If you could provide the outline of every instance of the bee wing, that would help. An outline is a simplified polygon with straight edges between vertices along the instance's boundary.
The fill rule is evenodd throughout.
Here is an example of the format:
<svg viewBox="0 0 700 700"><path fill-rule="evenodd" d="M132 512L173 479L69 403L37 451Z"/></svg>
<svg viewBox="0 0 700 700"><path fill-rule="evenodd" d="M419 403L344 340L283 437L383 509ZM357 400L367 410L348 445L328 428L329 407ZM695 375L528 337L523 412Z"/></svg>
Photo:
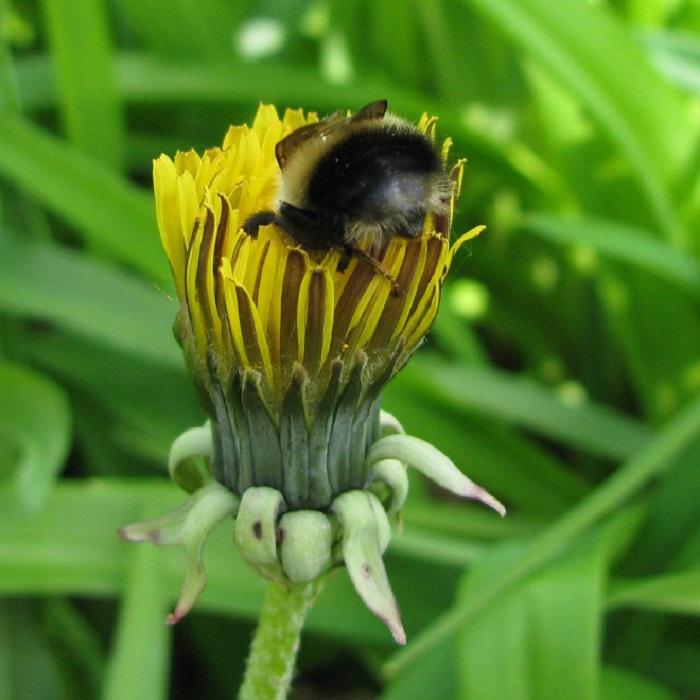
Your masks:
<svg viewBox="0 0 700 700"><path fill-rule="evenodd" d="M275 153L280 169L284 170L286 164L290 156L304 143L310 139L323 135L331 124L346 121L342 112L338 111L328 117L316 123L308 124L297 129L276 144Z"/></svg>
<svg viewBox="0 0 700 700"><path fill-rule="evenodd" d="M381 100L370 103L361 109L351 117L349 118L348 122L356 122L383 118L386 113L388 104L386 100Z"/></svg>
<svg viewBox="0 0 700 700"><path fill-rule="evenodd" d="M352 123L383 118L387 109L387 100L380 100L367 105L351 116L346 116L340 109L319 122L302 126L277 143L275 153L281 170L284 170L289 158L302 144L311 139L325 137L339 129L343 128Z"/></svg>

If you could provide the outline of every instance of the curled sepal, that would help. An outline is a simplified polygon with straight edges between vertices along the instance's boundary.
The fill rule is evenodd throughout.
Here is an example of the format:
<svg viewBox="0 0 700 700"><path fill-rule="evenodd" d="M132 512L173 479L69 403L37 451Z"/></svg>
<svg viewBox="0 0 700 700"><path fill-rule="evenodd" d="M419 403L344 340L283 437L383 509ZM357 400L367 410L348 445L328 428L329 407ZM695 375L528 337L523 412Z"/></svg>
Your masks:
<svg viewBox="0 0 700 700"><path fill-rule="evenodd" d="M402 425L396 417L386 411L382 410L380 412L380 427L382 436L397 434L405 434L405 431Z"/></svg>
<svg viewBox="0 0 700 700"><path fill-rule="evenodd" d="M391 539L391 530L388 518L385 510L380 501L372 494L368 492L370 506L374 514L376 523L379 547L379 553L383 555L390 543Z"/></svg>
<svg viewBox="0 0 700 700"><path fill-rule="evenodd" d="M279 515L286 507L282 494L272 487L251 487L244 492L235 525L234 540L245 560L267 578L277 581L284 581L284 575L277 554L277 520Z"/></svg>
<svg viewBox="0 0 700 700"><path fill-rule="evenodd" d="M385 504L387 515L392 516L398 514L401 510L407 497L409 489L409 484L405 465L402 461L395 459L385 459L378 462L374 465L369 474L368 481L368 485L383 484L388 489L389 495L386 500L380 496L380 498Z"/></svg>
<svg viewBox="0 0 700 700"><path fill-rule="evenodd" d="M370 610L385 622L396 642L402 645L406 643L406 637L401 623L399 610L387 578L381 554L388 543L389 524L385 512L374 495L365 491L349 491L337 497L333 502L331 508L337 515L343 530L342 550L346 566L356 590Z"/></svg>
<svg viewBox="0 0 700 700"><path fill-rule="evenodd" d="M211 474L209 466L213 451L213 439L210 424L208 420L204 426L189 429L180 435L172 444L169 455L169 473L178 486L189 493L193 493L205 486L211 479Z"/></svg>
<svg viewBox="0 0 700 700"><path fill-rule="evenodd" d="M291 582L299 583L312 581L331 566L331 550L333 542L332 528L327 515L318 511L301 510L285 513L280 520L279 529L281 539L280 554L284 572Z"/></svg>
<svg viewBox="0 0 700 700"><path fill-rule="evenodd" d="M505 507L485 490L466 477L449 458L432 445L418 438L404 435L389 435L378 440L371 447L367 456L366 468L371 469L378 462L388 459L398 459L413 467L442 487L462 497L479 500L495 510L501 515L505 515Z"/></svg>
<svg viewBox="0 0 700 700"><path fill-rule="evenodd" d="M161 546L178 545L183 544L183 531L186 520L195 507L212 489L218 490L219 486L215 484L197 491L182 505L175 510L158 517L138 522L124 527L118 530L119 537L129 542L151 542L156 545Z"/></svg>
<svg viewBox="0 0 700 700"><path fill-rule="evenodd" d="M215 525L228 518L235 516L240 504L240 498L218 483L214 482L197 492L202 495L189 510L181 530L181 540L188 554L189 562L188 569L175 610L166 620L167 624L175 624L191 610L206 585L207 576L203 563L203 548L209 534Z"/></svg>

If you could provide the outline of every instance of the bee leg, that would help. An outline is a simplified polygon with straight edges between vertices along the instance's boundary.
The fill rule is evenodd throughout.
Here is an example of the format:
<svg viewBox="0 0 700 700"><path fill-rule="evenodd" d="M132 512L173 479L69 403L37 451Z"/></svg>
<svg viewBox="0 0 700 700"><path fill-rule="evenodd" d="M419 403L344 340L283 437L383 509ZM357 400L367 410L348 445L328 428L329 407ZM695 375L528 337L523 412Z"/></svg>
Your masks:
<svg viewBox="0 0 700 700"><path fill-rule="evenodd" d="M390 273L379 261L362 249L351 246L345 246L345 255L341 260L338 267L340 271L344 270L349 262L349 257L353 255L360 259L388 280L392 284L391 296L395 298L401 298L405 293L405 289L402 289L395 276Z"/></svg>
<svg viewBox="0 0 700 700"><path fill-rule="evenodd" d="M354 252L352 248L348 246L342 247L342 255L338 263L336 268L338 272L344 272L347 268L352 258Z"/></svg>
<svg viewBox="0 0 700 700"><path fill-rule="evenodd" d="M272 211L266 210L254 214L247 218L242 227L246 234L256 239L258 233L259 227L277 222L277 215Z"/></svg>

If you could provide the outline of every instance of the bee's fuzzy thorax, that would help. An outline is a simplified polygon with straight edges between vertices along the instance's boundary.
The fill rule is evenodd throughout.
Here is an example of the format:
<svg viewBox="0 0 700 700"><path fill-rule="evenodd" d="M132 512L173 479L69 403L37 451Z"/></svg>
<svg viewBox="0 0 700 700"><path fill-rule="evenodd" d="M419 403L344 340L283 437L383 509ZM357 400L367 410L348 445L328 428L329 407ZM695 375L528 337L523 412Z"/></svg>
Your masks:
<svg viewBox="0 0 700 700"><path fill-rule="evenodd" d="M429 138L418 130L416 125L392 113L387 113L383 118L357 122L350 121L340 129L334 130L328 134L317 138L308 139L300 145L286 164L284 171L280 172L276 206L277 211L281 202L286 202L302 209L308 205L308 185L316 169L317 164L339 144L346 141L359 132L395 132L397 136L413 136L430 144Z"/></svg>
<svg viewBox="0 0 700 700"><path fill-rule="evenodd" d="M274 221L307 247L323 250L336 246L353 249L359 247L375 255L395 235L413 238L421 234L429 214L446 214L452 191L452 184L444 171L442 160L435 148L432 137L407 120L385 111L386 102L372 103L355 114L344 117L339 113L294 132L278 144L277 155L281 169Z"/></svg>

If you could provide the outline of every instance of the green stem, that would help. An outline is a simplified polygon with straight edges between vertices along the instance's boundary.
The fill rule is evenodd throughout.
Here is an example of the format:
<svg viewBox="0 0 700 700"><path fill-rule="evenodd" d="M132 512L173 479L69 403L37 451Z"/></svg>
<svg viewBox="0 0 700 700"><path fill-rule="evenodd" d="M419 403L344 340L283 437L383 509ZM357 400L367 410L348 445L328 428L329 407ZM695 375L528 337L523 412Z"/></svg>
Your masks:
<svg viewBox="0 0 700 700"><path fill-rule="evenodd" d="M310 606L314 592L314 583L300 584L287 587L270 581L255 636L253 641L244 679L239 696L239 700L284 700L290 688L295 661L300 641L301 632L307 611Z"/></svg>

